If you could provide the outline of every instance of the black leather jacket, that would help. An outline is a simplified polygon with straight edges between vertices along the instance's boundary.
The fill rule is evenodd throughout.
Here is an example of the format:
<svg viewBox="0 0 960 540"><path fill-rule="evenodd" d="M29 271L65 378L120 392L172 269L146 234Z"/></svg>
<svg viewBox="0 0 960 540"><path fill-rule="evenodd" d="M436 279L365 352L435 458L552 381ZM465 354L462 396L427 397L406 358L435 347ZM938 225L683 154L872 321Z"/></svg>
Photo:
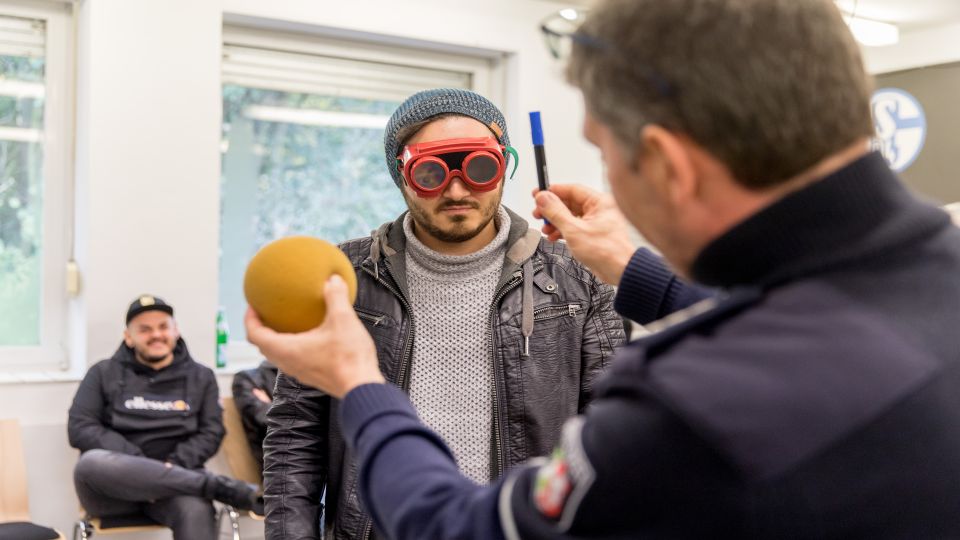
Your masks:
<svg viewBox="0 0 960 540"><path fill-rule="evenodd" d="M492 436L493 471L495 475L534 456L545 455L557 444L564 419L585 409L592 385L624 340L623 322L613 309L613 288L604 284L570 256L565 244L549 242L511 211L511 229L508 236L508 250L490 314L495 371L494 432ZM360 505L357 490L357 465L339 432L337 401L280 373L268 418L264 469L267 538L273 540L319 538L320 497L326 485L327 531L337 538L369 538L373 534L371 521ZM374 235L340 245L356 269L359 283L355 309L375 340L381 369L387 380L408 390L414 331L407 299L402 215L396 222L384 224Z"/></svg>

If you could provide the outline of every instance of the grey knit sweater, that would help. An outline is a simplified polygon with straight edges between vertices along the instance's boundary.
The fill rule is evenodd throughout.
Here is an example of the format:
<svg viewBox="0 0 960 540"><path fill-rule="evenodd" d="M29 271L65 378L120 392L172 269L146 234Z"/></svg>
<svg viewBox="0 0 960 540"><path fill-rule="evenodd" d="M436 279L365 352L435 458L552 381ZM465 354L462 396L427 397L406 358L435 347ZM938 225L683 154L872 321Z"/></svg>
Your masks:
<svg viewBox="0 0 960 540"><path fill-rule="evenodd" d="M493 371L489 325L489 316L495 290L503 265L510 222L508 213L501 206L496 218L498 233L490 244L475 253L461 256L444 255L428 248L413 235L411 215L407 215L403 225L407 243L406 256L407 276L413 320L416 328L410 379L410 398L424 423L439 433L453 452L462 471L476 482L485 484L491 480L490 456L492 427Z"/></svg>

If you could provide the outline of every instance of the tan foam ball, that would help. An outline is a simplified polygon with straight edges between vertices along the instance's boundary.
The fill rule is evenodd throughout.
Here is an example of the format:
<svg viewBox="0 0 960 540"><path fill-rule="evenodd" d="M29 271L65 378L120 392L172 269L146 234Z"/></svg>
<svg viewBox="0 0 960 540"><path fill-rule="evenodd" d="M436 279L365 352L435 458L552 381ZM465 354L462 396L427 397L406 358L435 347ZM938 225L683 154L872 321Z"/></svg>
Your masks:
<svg viewBox="0 0 960 540"><path fill-rule="evenodd" d="M259 250L249 263L244 278L244 292L248 303L260 317L266 326L279 332L294 333L309 330L321 324L326 314L326 308L323 293L325 281L333 274L339 274L347 283L351 305L356 299L357 280L353 267L343 252L334 245L321 239L305 236L291 236L271 242Z"/></svg>

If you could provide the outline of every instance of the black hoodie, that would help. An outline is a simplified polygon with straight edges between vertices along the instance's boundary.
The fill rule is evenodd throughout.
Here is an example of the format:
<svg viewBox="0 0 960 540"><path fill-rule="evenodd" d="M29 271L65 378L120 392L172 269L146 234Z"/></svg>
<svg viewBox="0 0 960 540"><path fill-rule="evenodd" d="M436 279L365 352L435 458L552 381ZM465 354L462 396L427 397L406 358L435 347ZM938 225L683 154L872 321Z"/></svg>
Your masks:
<svg viewBox="0 0 960 540"><path fill-rule="evenodd" d="M90 368L80 385L69 412L68 435L70 444L82 452L98 448L157 459L192 469L199 468L216 452L224 435L218 387L213 371L192 359L183 340L179 339L174 351L174 361L168 366L157 371L135 360L134 350L122 343L114 355Z"/></svg>

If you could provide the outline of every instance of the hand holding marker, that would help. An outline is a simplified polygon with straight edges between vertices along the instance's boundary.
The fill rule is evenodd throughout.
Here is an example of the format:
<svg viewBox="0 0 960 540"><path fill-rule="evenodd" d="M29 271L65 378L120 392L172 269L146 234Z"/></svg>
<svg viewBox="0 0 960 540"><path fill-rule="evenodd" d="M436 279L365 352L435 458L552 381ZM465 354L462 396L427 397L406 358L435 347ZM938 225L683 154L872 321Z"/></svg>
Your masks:
<svg viewBox="0 0 960 540"><path fill-rule="evenodd" d="M537 170L538 182L539 191L545 191L549 190L549 179L546 162L542 129L540 115L540 111L534 111L529 113L534 150ZM544 224L549 224L548 220L544 219Z"/></svg>

